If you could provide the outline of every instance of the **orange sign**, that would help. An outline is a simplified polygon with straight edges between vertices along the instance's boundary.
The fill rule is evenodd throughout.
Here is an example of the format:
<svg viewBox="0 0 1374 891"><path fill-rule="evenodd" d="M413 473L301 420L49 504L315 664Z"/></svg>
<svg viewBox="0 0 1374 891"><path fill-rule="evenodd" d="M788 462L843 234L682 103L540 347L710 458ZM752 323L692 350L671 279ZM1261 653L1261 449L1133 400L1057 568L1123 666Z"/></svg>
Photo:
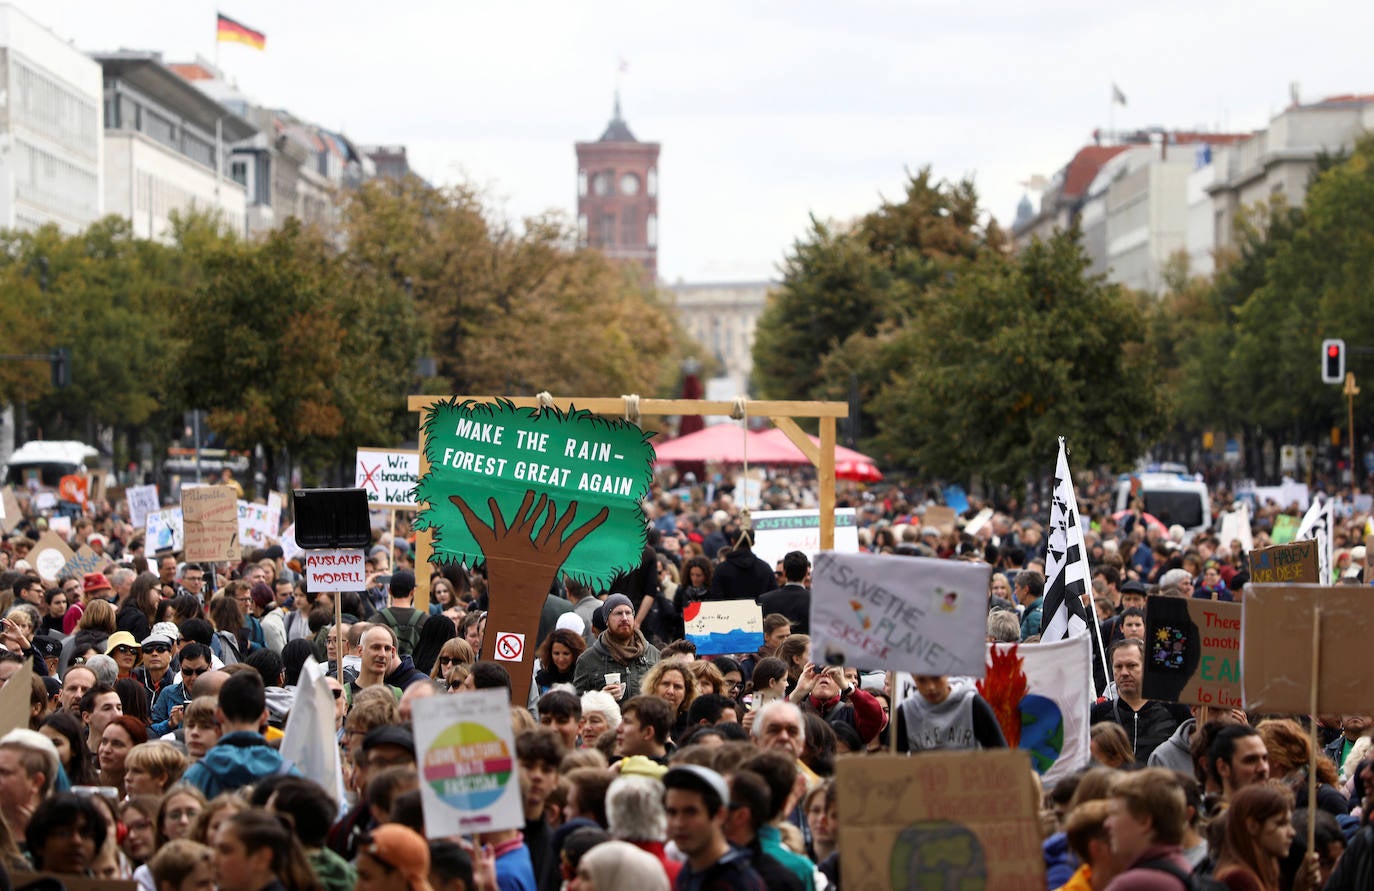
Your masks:
<svg viewBox="0 0 1374 891"><path fill-rule="evenodd" d="M59 498L64 501L80 504L84 507L87 503L90 479L86 476L72 474L64 476L59 480Z"/></svg>

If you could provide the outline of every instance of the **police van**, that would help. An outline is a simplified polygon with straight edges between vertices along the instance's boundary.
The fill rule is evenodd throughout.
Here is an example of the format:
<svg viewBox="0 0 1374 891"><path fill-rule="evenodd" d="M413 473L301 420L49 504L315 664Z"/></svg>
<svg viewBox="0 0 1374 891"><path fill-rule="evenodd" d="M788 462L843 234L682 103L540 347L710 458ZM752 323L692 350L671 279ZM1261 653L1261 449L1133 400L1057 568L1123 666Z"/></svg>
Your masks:
<svg viewBox="0 0 1374 891"><path fill-rule="evenodd" d="M1212 522L1209 493L1206 484L1182 469L1181 465L1150 467L1141 472L1118 475L1116 511L1129 509L1134 499L1139 499L1141 510L1154 516L1166 526L1181 525L1189 536L1211 528Z"/></svg>

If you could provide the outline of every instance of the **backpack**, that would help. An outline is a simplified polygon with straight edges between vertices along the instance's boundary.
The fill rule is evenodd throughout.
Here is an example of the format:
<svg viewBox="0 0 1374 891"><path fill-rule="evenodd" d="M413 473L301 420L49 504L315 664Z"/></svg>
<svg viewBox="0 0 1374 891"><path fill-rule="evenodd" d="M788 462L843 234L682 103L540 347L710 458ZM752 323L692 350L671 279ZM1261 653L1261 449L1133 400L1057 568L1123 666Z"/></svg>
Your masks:
<svg viewBox="0 0 1374 891"><path fill-rule="evenodd" d="M415 645L418 641L420 627L428 615L411 608L411 614L403 625L399 624L391 608L387 607L377 612L377 616L382 623L392 628L396 634L398 642L398 651L404 655L413 655Z"/></svg>
<svg viewBox="0 0 1374 891"><path fill-rule="evenodd" d="M1209 873L1210 864L1206 861L1191 872L1184 872L1166 858L1156 858L1138 864L1137 868L1148 869L1165 873L1174 877L1182 882L1188 891L1228 891L1228 886Z"/></svg>

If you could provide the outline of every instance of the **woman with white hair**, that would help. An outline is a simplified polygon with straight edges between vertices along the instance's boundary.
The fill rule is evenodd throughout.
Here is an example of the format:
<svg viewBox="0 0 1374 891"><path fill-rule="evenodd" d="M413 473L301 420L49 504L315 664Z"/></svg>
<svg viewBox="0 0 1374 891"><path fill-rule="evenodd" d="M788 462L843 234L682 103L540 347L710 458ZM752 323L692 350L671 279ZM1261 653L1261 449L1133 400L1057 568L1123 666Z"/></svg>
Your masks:
<svg viewBox="0 0 1374 891"><path fill-rule="evenodd" d="M640 775L630 775L616 778L608 788L605 802L608 827L612 836L640 852L649 855L658 865L660 875L668 881L675 881L682 864L667 857L665 849L667 818L663 803L664 787L660 781L652 777ZM639 888L633 884L597 885L604 888L613 887ZM584 855L582 863L588 862Z"/></svg>
<svg viewBox="0 0 1374 891"><path fill-rule="evenodd" d="M583 891L615 891L619 889L634 889L638 891L668 891L669 885L665 872L657 859L631 844L621 841L607 841L595 846L582 857L578 866L578 880Z"/></svg>
<svg viewBox="0 0 1374 891"><path fill-rule="evenodd" d="M600 690L584 692L581 697L582 716L579 728L583 748L593 748L601 734L609 732L613 736L620 723L621 717L619 707L612 695Z"/></svg>

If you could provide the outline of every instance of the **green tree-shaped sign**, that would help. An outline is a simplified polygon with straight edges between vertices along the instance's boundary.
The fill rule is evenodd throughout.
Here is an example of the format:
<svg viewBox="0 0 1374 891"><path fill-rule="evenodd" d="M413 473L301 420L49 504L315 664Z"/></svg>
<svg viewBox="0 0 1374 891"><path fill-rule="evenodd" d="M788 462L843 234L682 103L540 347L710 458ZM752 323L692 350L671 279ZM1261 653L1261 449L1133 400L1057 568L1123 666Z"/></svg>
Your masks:
<svg viewBox="0 0 1374 891"><path fill-rule="evenodd" d="M541 610L546 596L559 570L595 589L639 564L645 542L647 522L641 505L651 483L654 452L644 431L625 421L605 419L580 410L520 409L505 401L482 403L454 399L432 404L422 420L429 469L418 481L416 492L421 507L415 528L433 530L434 555L443 562L486 563L490 608L481 658L502 661L511 673L517 703L527 691Z"/></svg>

